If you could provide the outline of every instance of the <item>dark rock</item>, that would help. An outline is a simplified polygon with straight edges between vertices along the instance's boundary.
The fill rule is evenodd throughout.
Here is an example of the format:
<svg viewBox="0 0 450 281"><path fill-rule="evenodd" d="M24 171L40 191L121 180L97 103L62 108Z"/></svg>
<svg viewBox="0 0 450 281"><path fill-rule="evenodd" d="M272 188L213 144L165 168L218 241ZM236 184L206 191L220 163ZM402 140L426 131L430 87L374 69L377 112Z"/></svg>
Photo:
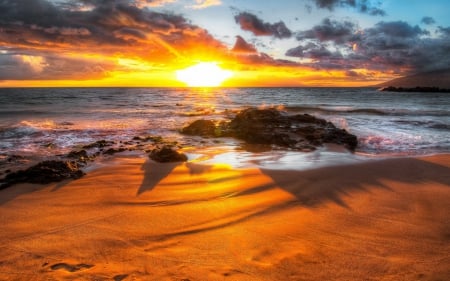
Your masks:
<svg viewBox="0 0 450 281"><path fill-rule="evenodd" d="M153 160L157 162L165 163L170 162L183 162L187 161L187 157L185 154L177 152L177 151L172 148L168 146L163 146L162 148L158 148L151 151L149 155L149 157Z"/></svg>
<svg viewBox="0 0 450 281"><path fill-rule="evenodd" d="M45 161L41 162L36 165L29 168L25 170L20 170L9 174L2 180L3 184L0 185L0 189L2 189L18 183L28 183L47 184L53 182L58 182L67 179L77 179L83 176L84 172L80 170L78 164L73 161L58 161L53 160L49 161Z"/></svg>
<svg viewBox="0 0 450 281"><path fill-rule="evenodd" d="M274 144L282 146L289 146L295 142L290 139L287 133L283 129L283 132L280 131L283 127L290 126L288 119L275 109L258 109L250 108L239 112L229 125L232 132L232 135L249 143L254 144Z"/></svg>
<svg viewBox="0 0 450 281"><path fill-rule="evenodd" d="M17 162L25 160L26 158L22 156L18 155L10 155L7 159L6 161L9 162Z"/></svg>
<svg viewBox="0 0 450 281"><path fill-rule="evenodd" d="M221 132L220 136L232 136L243 140L250 144L271 145L275 145L303 151L310 151L326 143L334 143L342 145L353 151L357 145L357 137L342 129L337 128L330 122L307 114L303 114L291 116L285 114L273 108L263 109L249 108L240 112L227 124L221 123L219 129L214 121L198 120L182 130L182 133L195 135L208 136L218 136L216 132L220 130Z"/></svg>
<svg viewBox="0 0 450 281"><path fill-rule="evenodd" d="M83 149L100 148L102 148L113 145L115 143L111 141L101 140L96 142L83 146Z"/></svg>
<svg viewBox="0 0 450 281"><path fill-rule="evenodd" d="M57 146L53 143L46 143L42 145L43 147L51 149L55 148Z"/></svg>
<svg viewBox="0 0 450 281"><path fill-rule="evenodd" d="M202 120L197 120L181 130L181 133L188 135L194 135L206 137L223 137L232 136L230 130L229 126L229 122L223 121L218 121L208 120L200 119Z"/></svg>
<svg viewBox="0 0 450 281"><path fill-rule="evenodd" d="M136 141L147 142L151 141L157 143L159 143L163 141L163 138L160 136L136 136L132 138L134 139L132 140Z"/></svg>
<svg viewBox="0 0 450 281"><path fill-rule="evenodd" d="M112 155L116 153L123 152L127 150L126 148L121 147L119 148L110 148L103 152L103 154Z"/></svg>
<svg viewBox="0 0 450 281"><path fill-rule="evenodd" d="M91 160L91 159L88 154L86 150L82 149L84 150L78 150L80 151L75 150L68 153L67 156L69 158L76 160L80 162L85 163L89 160Z"/></svg>
<svg viewBox="0 0 450 281"><path fill-rule="evenodd" d="M197 135L207 137L215 137L216 135L216 126L214 121L201 119L203 120L197 120L192 123L186 127L182 129L182 133L188 135Z"/></svg>
<svg viewBox="0 0 450 281"><path fill-rule="evenodd" d="M404 87L399 87L389 86L387 87L381 88L380 91L399 92L426 92L433 93L437 92L450 93L450 89L435 87L418 87L420 86L408 88Z"/></svg>

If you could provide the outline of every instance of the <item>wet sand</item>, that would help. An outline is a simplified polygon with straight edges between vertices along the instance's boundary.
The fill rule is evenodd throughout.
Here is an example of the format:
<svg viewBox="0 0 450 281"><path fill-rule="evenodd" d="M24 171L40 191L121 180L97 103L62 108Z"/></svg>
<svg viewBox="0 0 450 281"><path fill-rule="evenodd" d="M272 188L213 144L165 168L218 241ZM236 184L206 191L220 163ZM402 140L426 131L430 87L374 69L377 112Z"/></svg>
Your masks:
<svg viewBox="0 0 450 281"><path fill-rule="evenodd" d="M321 280L450 280L450 155L438 155L420 158L403 158L379 160L299 171L260 169L237 169L218 164L207 166L196 163L158 164L142 157L119 156L79 180L45 185L22 184L0 191L0 280Z"/></svg>

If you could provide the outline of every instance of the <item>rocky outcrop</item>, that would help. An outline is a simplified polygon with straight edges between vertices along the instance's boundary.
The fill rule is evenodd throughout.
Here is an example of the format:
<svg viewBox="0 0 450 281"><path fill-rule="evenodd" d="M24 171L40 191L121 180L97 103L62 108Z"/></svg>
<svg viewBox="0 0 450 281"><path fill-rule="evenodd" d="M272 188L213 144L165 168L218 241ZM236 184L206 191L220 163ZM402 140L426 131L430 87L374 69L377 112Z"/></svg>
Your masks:
<svg viewBox="0 0 450 281"><path fill-rule="evenodd" d="M450 89L441 88L437 87L415 87L411 88L407 87L399 87L389 86L387 87L381 88L380 91L397 92L426 92L433 93L437 92L450 93Z"/></svg>
<svg viewBox="0 0 450 281"><path fill-rule="evenodd" d="M208 134L199 134L197 135L218 136L214 133L218 130L222 132L222 136L231 136L245 141L251 144L256 144L275 145L303 151L310 151L325 143L333 143L343 145L353 151L357 145L357 138L345 130L337 128L334 124L325 120L307 114L293 115L287 115L273 108L263 109L250 108L239 112L228 124L221 123L221 128L211 126L217 122L203 120L200 122L196 121L182 130L182 133L196 134L194 132L208 132ZM199 127L203 124L209 125L207 129L203 131ZM189 129L193 127L197 128L194 131Z"/></svg>
<svg viewBox="0 0 450 281"><path fill-rule="evenodd" d="M54 182L58 182L67 179L77 179L83 176L84 172L80 170L79 166L76 162L72 161L60 161L52 160L50 161L44 161L37 164L25 170L20 170L9 174L1 181L4 182L0 185L0 189L2 189L18 183L29 183L46 184Z"/></svg>
<svg viewBox="0 0 450 281"><path fill-rule="evenodd" d="M174 142L165 142L161 136L135 136L132 140L118 143L113 141L105 140L100 140L83 146L82 149L75 149L64 155L54 155L53 158L57 158L62 160L44 161L27 169L22 168L29 165L30 160L18 155L0 155L0 175L7 174L4 178L0 180L0 189L2 189L18 183L35 183L46 184L52 182L58 182L67 179L76 179L84 175L80 167L85 167L89 162L93 161L100 155L108 156L125 151L136 151L136 150L154 153L153 157L159 162L182 161L186 161L187 157L183 154L176 154L164 149L160 151L155 150L156 145L165 145L174 144Z"/></svg>
<svg viewBox="0 0 450 281"><path fill-rule="evenodd" d="M162 163L175 162L184 162L188 159L186 155L182 153L177 152L176 150L169 146L163 146L162 148L158 148L151 151L149 155L150 159L154 160L154 161Z"/></svg>
<svg viewBox="0 0 450 281"><path fill-rule="evenodd" d="M202 120L197 120L190 124L186 127L182 129L182 133L184 134L191 135L196 135L206 137L216 137L215 130L216 132L216 125L214 121L201 119Z"/></svg>
<svg viewBox="0 0 450 281"><path fill-rule="evenodd" d="M186 127L182 129L181 133L188 135L194 135L206 137L221 137L230 136L229 127L227 123L223 121L217 122L211 120L207 120L201 119L202 120L197 120L190 124Z"/></svg>
<svg viewBox="0 0 450 281"><path fill-rule="evenodd" d="M114 142L112 141L100 140L93 143L83 146L83 149L100 148L102 148L114 145Z"/></svg>

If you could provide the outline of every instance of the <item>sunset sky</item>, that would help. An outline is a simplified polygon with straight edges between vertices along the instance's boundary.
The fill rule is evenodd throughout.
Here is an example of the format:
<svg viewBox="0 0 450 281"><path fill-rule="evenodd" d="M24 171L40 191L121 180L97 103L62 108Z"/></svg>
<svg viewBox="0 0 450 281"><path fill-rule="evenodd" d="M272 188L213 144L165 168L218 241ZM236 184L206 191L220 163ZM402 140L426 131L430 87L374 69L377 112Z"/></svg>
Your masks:
<svg viewBox="0 0 450 281"><path fill-rule="evenodd" d="M213 63L232 74L222 86L361 86L372 85L404 75L450 68L450 20L447 0L279 0L275 1L235 0L0 0L0 87L27 86L185 86L177 77L176 72L200 63Z"/></svg>

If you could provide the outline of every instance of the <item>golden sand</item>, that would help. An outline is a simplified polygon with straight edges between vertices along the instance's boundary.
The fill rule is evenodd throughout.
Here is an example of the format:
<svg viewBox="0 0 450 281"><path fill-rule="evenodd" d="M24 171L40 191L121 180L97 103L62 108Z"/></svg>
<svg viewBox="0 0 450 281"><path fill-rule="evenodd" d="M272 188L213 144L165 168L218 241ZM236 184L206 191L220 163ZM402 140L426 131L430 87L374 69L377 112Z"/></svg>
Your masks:
<svg viewBox="0 0 450 281"><path fill-rule="evenodd" d="M206 166L194 163L172 164L158 164L141 157L118 157L79 180L47 185L22 184L0 191L0 280L320 280L450 280L450 154L429 157L392 159L371 161L358 164L322 168L306 171L279 171L255 169L233 169L224 165Z"/></svg>

